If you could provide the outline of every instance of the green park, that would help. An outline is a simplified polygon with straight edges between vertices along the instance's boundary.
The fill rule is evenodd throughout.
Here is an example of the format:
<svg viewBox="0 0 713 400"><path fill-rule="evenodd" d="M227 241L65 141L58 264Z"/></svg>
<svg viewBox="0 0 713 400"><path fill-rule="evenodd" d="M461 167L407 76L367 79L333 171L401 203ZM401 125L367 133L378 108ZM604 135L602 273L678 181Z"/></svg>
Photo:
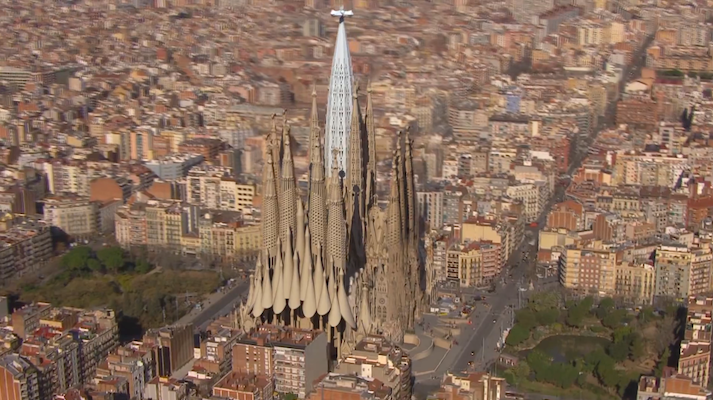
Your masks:
<svg viewBox="0 0 713 400"><path fill-rule="evenodd" d="M152 258L138 253L132 253L115 246L103 247L96 250L86 246L76 246L56 260L52 275L40 281L36 280L21 283L13 294L19 295L19 300L26 303L36 301L50 302L55 305L84 308L108 307L118 311L121 334L128 336L139 335L144 329L157 327L174 322L191 310L204 296L215 291L222 285L220 273L214 269L196 270L169 267L164 264L158 267L146 260Z"/></svg>
<svg viewBox="0 0 713 400"><path fill-rule="evenodd" d="M597 305L592 297L567 300L562 294L554 292L544 292L531 295L527 306L515 312L515 322L506 339L505 353L516 356L518 361L516 365L500 372L510 385L523 392L533 392L558 397L598 400L609 399L635 398L637 384L641 375L660 375L671 357L671 347L675 340L677 306L670 306L665 312L657 313L650 306L637 310L619 308L612 298L602 298Z"/></svg>

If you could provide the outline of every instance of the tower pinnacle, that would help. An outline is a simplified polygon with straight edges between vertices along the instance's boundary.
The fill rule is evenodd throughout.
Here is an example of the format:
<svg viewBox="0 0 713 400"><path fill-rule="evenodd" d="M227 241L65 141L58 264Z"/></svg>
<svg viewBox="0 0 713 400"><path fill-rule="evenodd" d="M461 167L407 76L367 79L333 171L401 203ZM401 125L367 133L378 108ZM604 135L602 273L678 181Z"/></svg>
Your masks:
<svg viewBox="0 0 713 400"><path fill-rule="evenodd" d="M353 77L352 66L344 20L344 16L352 16L353 12L342 9L336 11L332 10L331 15L339 17L339 23L337 37L334 49L332 68L330 78L325 130L325 159L326 171L329 176L334 168L332 155L335 149L339 151L336 161L338 167L337 171L346 173L347 166L348 142L352 111L352 91Z"/></svg>

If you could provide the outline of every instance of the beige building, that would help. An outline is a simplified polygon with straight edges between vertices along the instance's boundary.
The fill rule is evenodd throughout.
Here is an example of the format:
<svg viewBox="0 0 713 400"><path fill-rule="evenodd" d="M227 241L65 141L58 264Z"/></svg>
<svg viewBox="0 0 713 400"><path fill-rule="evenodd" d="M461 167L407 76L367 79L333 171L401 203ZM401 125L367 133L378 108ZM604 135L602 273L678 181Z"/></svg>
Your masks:
<svg viewBox="0 0 713 400"><path fill-rule="evenodd" d="M669 297L675 299L686 299L691 294L691 270L693 255L685 245L670 245L666 246L659 246L655 253L655 272L656 276L655 287L655 296Z"/></svg>
<svg viewBox="0 0 713 400"><path fill-rule="evenodd" d="M559 270L560 282L564 287L586 293L593 293L605 296L609 296L613 294L615 289L616 265L620 256L618 253L606 250L585 249L569 247L561 254Z"/></svg>
<svg viewBox="0 0 713 400"><path fill-rule="evenodd" d="M507 260L510 255L521 241L523 237L524 227L523 217L509 214L505 214L499 218L491 215L484 217L472 218L462 223L461 238L461 243L476 242L491 242L501 245L501 260Z"/></svg>
<svg viewBox="0 0 713 400"><path fill-rule="evenodd" d="M40 267L52 256L52 240L50 232L50 227L46 224L25 218L15 218L11 213L0 218L0 279L5 281L17 275L21 276L25 273Z"/></svg>
<svg viewBox="0 0 713 400"><path fill-rule="evenodd" d="M226 174L229 172L222 169L211 170L207 169L199 169L193 168L185 179L185 199L188 203L199 205L206 208L218 210L241 211L246 208L252 207L254 197L256 192L255 185L246 183L240 183Z"/></svg>
<svg viewBox="0 0 713 400"><path fill-rule="evenodd" d="M622 298L629 303L640 305L649 305L653 303L655 274L654 267L648 264L621 263L616 266L615 291L615 295Z"/></svg>
<svg viewBox="0 0 713 400"><path fill-rule="evenodd" d="M142 195L137 195L135 200L120 208L115 217L117 242L123 247L149 246L155 248L161 248L192 255L204 254L225 259L232 259L238 257L247 257L259 249L262 239L262 235L259 225L247 225L243 223L241 215L234 211L200 211L197 207L174 201L149 199Z"/></svg>
<svg viewBox="0 0 713 400"><path fill-rule="evenodd" d="M574 245L579 242L579 236L575 233L570 233L568 230L560 228L561 229L544 230L540 230L539 235L539 239L538 241L540 250L550 250L554 247L564 247Z"/></svg>
<svg viewBox="0 0 713 400"><path fill-rule="evenodd" d="M67 234L71 236L90 236L96 234L99 228L99 207L98 203L82 197L53 197L45 200L44 211L44 220L52 226L58 227Z"/></svg>

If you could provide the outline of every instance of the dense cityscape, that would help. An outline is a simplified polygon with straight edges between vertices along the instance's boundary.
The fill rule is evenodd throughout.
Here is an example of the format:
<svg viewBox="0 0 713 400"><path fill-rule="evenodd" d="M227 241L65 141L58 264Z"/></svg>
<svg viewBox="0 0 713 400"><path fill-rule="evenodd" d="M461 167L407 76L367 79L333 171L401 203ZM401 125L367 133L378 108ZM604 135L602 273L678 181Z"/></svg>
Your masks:
<svg viewBox="0 0 713 400"><path fill-rule="evenodd" d="M0 400L713 400L710 371L713 336L713 5L699 1L570 0L440 1L312 0L257 3L246 0L0 0L0 240Z"/></svg>

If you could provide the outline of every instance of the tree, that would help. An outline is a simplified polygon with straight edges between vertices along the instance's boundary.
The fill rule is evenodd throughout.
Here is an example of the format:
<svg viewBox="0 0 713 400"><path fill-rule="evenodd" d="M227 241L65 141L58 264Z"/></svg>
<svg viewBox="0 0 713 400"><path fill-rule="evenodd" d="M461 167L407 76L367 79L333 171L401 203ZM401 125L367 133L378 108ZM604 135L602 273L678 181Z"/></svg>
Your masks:
<svg viewBox="0 0 713 400"><path fill-rule="evenodd" d="M568 313L566 320L567 325L574 327L579 327L583 326L583 320L587 312L581 303L569 308Z"/></svg>
<svg viewBox="0 0 713 400"><path fill-rule="evenodd" d="M537 312L536 318L540 326L549 326L555 323L559 318L559 311L553 308L549 309L542 310Z"/></svg>
<svg viewBox="0 0 713 400"><path fill-rule="evenodd" d="M663 372L664 368L668 366L668 361L670 357L670 350L667 346L665 349L658 362L655 371L655 376L659 378L663 375Z"/></svg>
<svg viewBox="0 0 713 400"><path fill-rule="evenodd" d="M537 325L537 319L533 311L528 308L524 308L515 312L515 317L516 323L526 330L528 331L534 329Z"/></svg>
<svg viewBox="0 0 713 400"><path fill-rule="evenodd" d="M604 297L606 298L601 299L596 312L598 318L601 319L605 318L615 306L615 303L613 299L609 297Z"/></svg>
<svg viewBox="0 0 713 400"><path fill-rule="evenodd" d="M612 358L607 356L601 360L598 364L596 368L596 374L599 379L601 383L608 387L615 387L619 381L619 374L615 368L615 363Z"/></svg>
<svg viewBox="0 0 713 400"><path fill-rule="evenodd" d="M516 346L520 344L529 338L529 330L526 329L518 323L510 330L506 339L506 344L510 346Z"/></svg>
<svg viewBox="0 0 713 400"><path fill-rule="evenodd" d="M552 291L549 291L532 294L530 297L528 307L537 312L545 310L558 308L559 302L559 297L557 293Z"/></svg>
<svg viewBox="0 0 713 400"><path fill-rule="evenodd" d="M61 261L61 265L65 268L75 271L81 271L86 269L88 260L91 258L91 248L84 246L79 246L74 248L62 257Z"/></svg>
<svg viewBox="0 0 713 400"><path fill-rule="evenodd" d="M91 258L87 260L86 265L89 270L96 272L104 272L102 263L97 260L98 259Z"/></svg>
<svg viewBox="0 0 713 400"><path fill-rule="evenodd" d="M625 360L629 355L629 343L623 340L612 344L608 347L608 353L616 362L620 362Z"/></svg>
<svg viewBox="0 0 713 400"><path fill-rule="evenodd" d="M123 251L120 247L106 247L101 249L97 253L97 257L102 263L110 272L115 273L119 272L124 265L125 261Z"/></svg>
<svg viewBox="0 0 713 400"><path fill-rule="evenodd" d="M632 334L632 337L630 347L630 356L633 361L637 361L645 355L646 351L645 343L639 334Z"/></svg>
<svg viewBox="0 0 713 400"><path fill-rule="evenodd" d="M135 265L135 272L142 274L144 274L150 272L152 268L150 264L147 261L143 260L138 260Z"/></svg>
<svg viewBox="0 0 713 400"><path fill-rule="evenodd" d="M624 326L616 329L613 333L613 341L615 342L626 341L630 341L633 330L633 328L629 326Z"/></svg>
<svg viewBox="0 0 713 400"><path fill-rule="evenodd" d="M625 315L625 310L615 310L607 315L602 320L602 324L607 327L613 329L620 325Z"/></svg>

